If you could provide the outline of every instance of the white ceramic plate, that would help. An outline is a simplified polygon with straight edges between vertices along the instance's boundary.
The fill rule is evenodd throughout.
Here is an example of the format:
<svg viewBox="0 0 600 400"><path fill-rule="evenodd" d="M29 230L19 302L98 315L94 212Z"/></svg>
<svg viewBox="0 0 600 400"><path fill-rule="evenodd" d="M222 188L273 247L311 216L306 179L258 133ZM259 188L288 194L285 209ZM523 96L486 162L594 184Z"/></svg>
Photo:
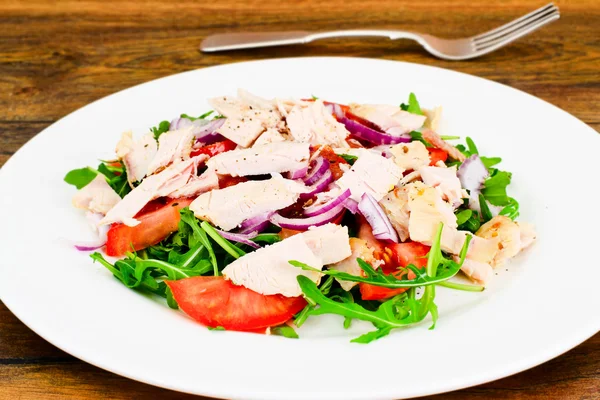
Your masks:
<svg viewBox="0 0 600 400"><path fill-rule="evenodd" d="M597 256L599 216L597 211L600 135L574 117L537 98L496 83L447 70L399 62L343 58L299 58L241 63L182 73L131 88L88 105L47 128L16 153L0 171L0 244L1 248L0 289L2 300L26 325L59 348L90 363L129 378L180 391L211 396L262 399L325 399L404 398L453 390L501 378L542 363L576 346L600 329L600 263ZM540 242L500 271L489 290L478 294L439 289L438 302L441 317L435 330L428 330L429 322L396 333L368 345L351 344L348 340L371 328L367 324L355 323L349 331L342 330L340 317L312 317L300 331L301 340L231 332L212 332L157 300L153 301L122 286L105 269L69 246L67 240L92 238L82 214L69 204L75 190L61 180L69 169L96 164L96 159L110 156L122 131L130 128L140 134L163 119L170 119L182 113L199 114L209 109L205 98L234 92L240 86L262 96L306 97L313 94L331 101L399 104L415 91L423 107L444 106L443 133L473 137L483 155L503 157L502 168L514 172L510 193L521 202L521 219L537 225Z"/></svg>

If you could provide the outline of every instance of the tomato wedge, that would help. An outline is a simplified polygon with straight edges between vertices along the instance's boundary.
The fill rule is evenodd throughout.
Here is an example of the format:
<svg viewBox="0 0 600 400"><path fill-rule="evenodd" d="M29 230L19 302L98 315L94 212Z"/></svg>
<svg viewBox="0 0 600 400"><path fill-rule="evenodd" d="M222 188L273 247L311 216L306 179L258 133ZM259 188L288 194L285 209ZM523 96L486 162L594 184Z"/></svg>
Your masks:
<svg viewBox="0 0 600 400"><path fill-rule="evenodd" d="M139 220L140 224L132 227L119 223L111 225L107 235L106 252L107 255L117 257L125 255L126 252L134 250L140 250L158 243L170 234L178 229L180 218L179 210L188 206L194 200L190 198L181 198L179 199L159 200L150 203L134 217Z"/></svg>
<svg viewBox="0 0 600 400"><path fill-rule="evenodd" d="M433 166L433 165L437 164L438 161L442 161L444 162L446 161L448 157L448 153L441 149L437 148L432 148L432 147L427 149L429 152L430 160L431 160L429 165Z"/></svg>
<svg viewBox="0 0 600 400"><path fill-rule="evenodd" d="M291 298L280 295L262 295L242 286L238 286L220 276L199 276L175 281L166 281L174 296L180 308L192 318L206 326L211 327L221 326L227 330L248 331L253 331L263 328L279 325L287 321L304 308L307 303L302 297Z"/></svg>
<svg viewBox="0 0 600 400"><path fill-rule="evenodd" d="M410 264L412 264L420 268L424 268L427 264L427 257L430 247L417 242L406 242L386 246L390 249L393 255L393 264L397 265L393 269L387 264L381 267L384 273L390 273L399 278L407 273L406 271L397 271L395 268L399 267L405 267ZM363 283L359 283L359 287L362 299L367 300L380 300L392 297L398 294L405 292L408 288L392 289ZM408 277L410 279L414 279L415 275L412 271L408 271Z"/></svg>
<svg viewBox="0 0 600 400"><path fill-rule="evenodd" d="M230 140L226 139L226 140L218 142L193 150L190 155L192 157L202 154L205 154L211 157L216 155L227 151L234 150L237 146L237 144Z"/></svg>

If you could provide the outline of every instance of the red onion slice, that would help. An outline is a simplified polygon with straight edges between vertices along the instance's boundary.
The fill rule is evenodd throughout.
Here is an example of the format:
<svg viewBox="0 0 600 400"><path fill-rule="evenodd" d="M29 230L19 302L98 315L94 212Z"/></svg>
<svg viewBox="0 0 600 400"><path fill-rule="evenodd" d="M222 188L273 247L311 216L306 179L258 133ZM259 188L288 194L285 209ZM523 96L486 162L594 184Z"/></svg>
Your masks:
<svg viewBox="0 0 600 400"><path fill-rule="evenodd" d="M350 118L344 117L339 120L353 136L359 139L376 145L389 144L406 143L412 140L410 136L396 136L378 131Z"/></svg>
<svg viewBox="0 0 600 400"><path fill-rule="evenodd" d="M304 178L307 174L308 170L308 166L305 166L292 171L289 171L286 175L287 178L292 180L297 179Z"/></svg>
<svg viewBox="0 0 600 400"><path fill-rule="evenodd" d="M269 213L264 213L248 219L244 221L240 224L240 228L237 233L246 234L254 231L259 232L263 231L269 225L269 221L270 217L275 213L273 212L267 212Z"/></svg>
<svg viewBox="0 0 600 400"><path fill-rule="evenodd" d="M479 200L479 195L485 181L489 176L489 172L477 154L474 154L465 160L457 170L457 175L463 188L468 190L470 195L469 202L469 208L478 212L481 213L481 208Z"/></svg>
<svg viewBox="0 0 600 400"><path fill-rule="evenodd" d="M258 231L254 231L250 233L244 234L237 233L233 233L216 229L215 229L222 237L228 240L235 242L244 244L256 249L261 248L258 244L250 240L258 235Z"/></svg>
<svg viewBox="0 0 600 400"><path fill-rule="evenodd" d="M351 198L347 198L343 203L345 208L353 214L357 214L356 213L358 210L358 202Z"/></svg>
<svg viewBox="0 0 600 400"><path fill-rule="evenodd" d="M193 132L198 142L202 142L205 144L210 144L215 142L224 140L223 136L220 135L217 131L225 122L225 118L218 118L220 119L209 120L197 120L193 121Z"/></svg>
<svg viewBox="0 0 600 400"><path fill-rule="evenodd" d="M300 194L300 199L307 199L311 198L316 194L321 192L325 190L329 185L334 180L333 175L329 169L327 169L320 179L315 182L312 186L309 186L309 192Z"/></svg>
<svg viewBox="0 0 600 400"><path fill-rule="evenodd" d="M319 156L312 162L309 170L310 172L302 179L306 185L311 185L321 178L324 173L329 169L330 165L329 161L323 157Z"/></svg>
<svg viewBox="0 0 600 400"><path fill-rule="evenodd" d="M386 214L373 196L366 192L361 198L361 200L358 204L358 209L370 225L372 229L374 237L381 240L385 240L398 243L399 239L397 233L391 224Z"/></svg>
<svg viewBox="0 0 600 400"><path fill-rule="evenodd" d="M80 242L82 243L75 244L74 247L79 251L93 251L103 247L106 243L105 242L100 244L94 243L86 243Z"/></svg>
<svg viewBox="0 0 600 400"><path fill-rule="evenodd" d="M343 203L341 203L331 209L316 216L305 218L288 218L284 217L279 214L274 214L269 221L274 224L282 228L304 231L308 230L312 226L320 226L333 221L343 213L345 209Z"/></svg>
<svg viewBox="0 0 600 400"><path fill-rule="evenodd" d="M171 121L170 125L169 130L174 131L172 130L182 129L193 125L193 121L187 118L176 118Z"/></svg>
<svg viewBox="0 0 600 400"><path fill-rule="evenodd" d="M489 172L478 155L474 154L465 160L457 170L457 175L463 188L472 191L481 189L485 180L489 177Z"/></svg>
<svg viewBox="0 0 600 400"><path fill-rule="evenodd" d="M341 193L331 200L323 204L315 204L305 208L303 214L308 217L316 216L326 212L337 206L342 203L351 196L351 190L347 189Z"/></svg>

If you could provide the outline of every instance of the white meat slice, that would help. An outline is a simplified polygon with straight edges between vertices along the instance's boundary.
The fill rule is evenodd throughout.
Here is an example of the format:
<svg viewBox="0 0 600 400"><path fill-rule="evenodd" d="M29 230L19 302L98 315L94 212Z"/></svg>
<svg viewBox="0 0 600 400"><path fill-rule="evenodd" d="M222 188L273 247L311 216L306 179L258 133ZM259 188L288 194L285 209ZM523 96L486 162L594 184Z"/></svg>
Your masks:
<svg viewBox="0 0 600 400"><path fill-rule="evenodd" d="M168 196L179 189L185 186L191 178L195 176L199 164L208 158L206 155L200 155L170 166L158 173L150 176L143 180L141 184L135 188L113 207L100 222L99 225L104 225L114 223L123 223L129 226L137 226L140 222L133 217L149 202L154 199L161 197Z"/></svg>
<svg viewBox="0 0 600 400"><path fill-rule="evenodd" d="M242 90L240 90L237 97L229 97L225 96L214 98L209 100L209 104L218 112L228 118L225 122L218 130L219 133L242 147L249 147L265 129L276 127L282 117L274 101L263 99Z"/></svg>
<svg viewBox="0 0 600 400"><path fill-rule="evenodd" d="M391 147L389 151L393 154L394 162L404 171L409 170L413 170L415 171L422 167L430 164L430 157L426 147L421 141L414 141L409 143L401 143Z"/></svg>
<svg viewBox="0 0 600 400"><path fill-rule="evenodd" d="M192 176L185 185L169 194L168 197L174 198L185 197L193 197L211 190L219 188L219 181L218 176L214 170L209 168L199 176Z"/></svg>
<svg viewBox="0 0 600 400"><path fill-rule="evenodd" d="M302 295L302 291L297 281L298 275L304 275L318 284L322 274L314 271L306 271L288 264L292 260L299 261L319 270L323 267L320 259L314 254L301 235L295 235L272 245L257 250L241 257L230 264L223 271L223 275L237 285L241 285L258 293L268 295L281 294L288 297L296 297Z"/></svg>
<svg viewBox="0 0 600 400"><path fill-rule="evenodd" d="M328 224L317 227L312 227L307 231L301 234L308 246L321 261L323 265L333 264L342 260L350 256L351 252L349 241L348 228L344 226L337 225L329 222Z"/></svg>
<svg viewBox="0 0 600 400"><path fill-rule="evenodd" d="M461 267L461 271L466 274L469 278L478 283L485 285L490 280L493 275L493 268L489 264L477 261L470 259L465 259ZM459 262L460 257L456 256L453 256L454 261Z"/></svg>
<svg viewBox="0 0 600 400"><path fill-rule="evenodd" d="M368 104L362 105L354 104L350 106L351 112L373 123L378 126L384 131L391 135L400 136L422 127L427 117L423 115L418 115L404 111L397 106L377 104Z"/></svg>
<svg viewBox="0 0 600 400"><path fill-rule="evenodd" d="M455 208L459 207L462 203L462 197L468 197L468 195L462 188L461 183L457 175L457 170L455 166L450 168L429 166L423 166L418 170L424 183L429 186L436 188L441 194L443 199L449 202Z"/></svg>
<svg viewBox="0 0 600 400"><path fill-rule="evenodd" d="M443 200L438 192L433 188L426 185L421 182L415 182L406 186L408 194L408 206L410 213L408 228L410 238L414 241L420 242L427 245L431 245L441 221L444 225L441 241L441 247L444 251L456 254L464 242L464 236L458 234L457 227L456 216L454 215L452 206Z"/></svg>
<svg viewBox="0 0 600 400"><path fill-rule="evenodd" d="M375 268L379 266L379 261L375 259L372 249L368 247L366 241L358 238L349 238L349 245L351 249L351 255L344 259L328 267L332 269L344 272L357 276L361 276L362 270L358 264L357 259L360 258ZM348 291L352 289L358 282L347 281L336 278L336 279L344 290Z"/></svg>
<svg viewBox="0 0 600 400"><path fill-rule="evenodd" d="M435 147L444 150L452 159L464 162L466 158L464 154L455 147L442 139L437 133L430 129L422 129L422 135L424 139Z"/></svg>
<svg viewBox="0 0 600 400"><path fill-rule="evenodd" d="M355 162L349 171L345 172L335 183L344 190L350 188L352 200L359 201L364 193L370 193L378 201L382 199L388 192L392 190L399 181L402 176L402 170L391 160L368 151L364 151Z"/></svg>
<svg viewBox="0 0 600 400"><path fill-rule="evenodd" d="M442 112L442 108L443 107L439 106L431 110L427 109L422 109L423 113L425 114L427 118L424 125L426 128L430 128L434 131L438 131L441 122Z"/></svg>
<svg viewBox="0 0 600 400"><path fill-rule="evenodd" d="M395 189L382 198L379 202L394 228L398 234L399 238L403 242L407 240L409 236L409 232L408 228L409 222L408 195L406 191L396 187Z"/></svg>
<svg viewBox="0 0 600 400"><path fill-rule="evenodd" d="M77 192L72 198L72 202L75 207L88 210L95 213L105 214L117 204L121 199L119 195L109 185L104 175L98 174L91 182Z"/></svg>
<svg viewBox="0 0 600 400"><path fill-rule="evenodd" d="M135 182L140 182L148 173L149 167L157 152L157 143L151 132L141 137L138 141L134 141L132 135L132 131L123 132L122 136L115 149L117 157L122 160L126 168L128 180L131 185Z"/></svg>
<svg viewBox="0 0 600 400"><path fill-rule="evenodd" d="M255 145L251 148L228 151L212 157L207 163L208 167L214 169L218 174L225 175L238 176L259 175L291 171L307 167L310 154L309 143L303 143L289 142L285 142L273 143L261 145Z"/></svg>
<svg viewBox="0 0 600 400"><path fill-rule="evenodd" d="M349 134L345 126L337 121L327 109L321 100L316 100L313 102L307 102L302 105L297 105L293 107L287 116L286 120L292 139L298 142L309 143L313 145L329 145L333 147L348 148L349 146L345 140Z"/></svg>
<svg viewBox="0 0 600 400"><path fill-rule="evenodd" d="M188 126L188 128L165 132L159 137L158 144L158 150L153 160L148 166L148 174L151 174L173 163L176 163L184 160L189 159L194 139L194 134L192 128Z"/></svg>
<svg viewBox="0 0 600 400"><path fill-rule="evenodd" d="M469 245L469 248L466 257L468 259L479 262L491 265L495 257L498 250L497 241L492 239L488 239L473 235ZM464 241L460 243L460 248L457 248L454 253L458 254L464 243Z"/></svg>
<svg viewBox="0 0 600 400"><path fill-rule="evenodd" d="M197 218L207 220L225 230L231 230L247 219L267 212L279 210L295 203L300 194L308 191L305 185L291 180L284 179L280 175L276 175L268 180L243 182L236 185L202 194L190 204L190 208L195 214Z"/></svg>
<svg viewBox="0 0 600 400"><path fill-rule="evenodd" d="M497 266L502 264L519 253L523 249L531 244L535 238L535 233L532 226L528 224L522 224L521 226L507 217L498 215L482 225L476 233L477 236L489 239L496 241L498 249L492 262L492 266Z"/></svg>
<svg viewBox="0 0 600 400"><path fill-rule="evenodd" d="M287 139L275 128L269 128L259 136L254 143L253 147L260 145L268 144L272 143L283 142Z"/></svg>

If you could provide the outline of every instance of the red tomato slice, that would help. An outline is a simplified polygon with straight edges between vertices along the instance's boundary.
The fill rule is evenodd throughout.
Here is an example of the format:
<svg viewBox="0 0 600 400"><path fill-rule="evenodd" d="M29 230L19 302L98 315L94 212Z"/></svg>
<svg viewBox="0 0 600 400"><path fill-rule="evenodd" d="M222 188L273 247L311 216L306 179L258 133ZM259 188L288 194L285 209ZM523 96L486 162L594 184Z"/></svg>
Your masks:
<svg viewBox="0 0 600 400"><path fill-rule="evenodd" d="M393 258L394 270L387 264L381 267L385 273L392 273L399 278L404 275L407 271L398 271L394 268L401 267L405 267L410 264L423 269L427 264L427 257L430 247L417 242L406 242L390 245L388 245L386 250L390 248ZM364 300L380 300L392 297L398 294L405 292L408 288L393 289L362 283L359 284L361 296ZM415 276L413 272L409 270L408 275L408 279L414 279Z"/></svg>
<svg viewBox="0 0 600 400"><path fill-rule="evenodd" d="M178 229L180 218L179 210L188 206L194 200L190 198L181 198L179 199L169 199L166 203L162 200L154 201L145 206L143 210L138 213L135 218L141 221L137 226L131 227L120 223L111 225L107 235L106 254L110 256L123 256L126 252L134 250L140 250L158 243L170 234Z"/></svg>
<svg viewBox="0 0 600 400"><path fill-rule="evenodd" d="M216 155L227 151L234 150L237 146L237 144L230 140L226 139L226 140L208 145L198 149L193 150L190 155L192 157L202 154L205 154L211 157Z"/></svg>
<svg viewBox="0 0 600 400"><path fill-rule="evenodd" d="M222 277L199 276L175 281L166 281L174 296L180 308L192 318L206 326L213 327L221 326L227 330L248 331L255 331L259 329L279 325L287 321L304 308L307 303L302 297L291 298L280 295L262 295L244 287L235 285Z"/></svg>
<svg viewBox="0 0 600 400"><path fill-rule="evenodd" d="M443 161L444 162L446 161L448 157L448 153L441 149L437 148L426 148L429 152L430 160L431 160L429 165L433 166L434 165L439 161Z"/></svg>

